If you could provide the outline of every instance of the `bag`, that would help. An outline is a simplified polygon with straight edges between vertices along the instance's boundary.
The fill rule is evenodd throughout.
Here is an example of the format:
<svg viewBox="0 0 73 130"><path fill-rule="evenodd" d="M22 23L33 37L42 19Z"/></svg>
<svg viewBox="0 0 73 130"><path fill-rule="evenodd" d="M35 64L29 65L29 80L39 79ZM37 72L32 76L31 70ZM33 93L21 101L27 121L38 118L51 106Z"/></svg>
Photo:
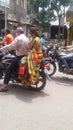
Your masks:
<svg viewBox="0 0 73 130"><path fill-rule="evenodd" d="M18 74L20 75L24 75L25 73L26 68L26 64L22 65L23 64L19 64L19 69Z"/></svg>
<svg viewBox="0 0 73 130"><path fill-rule="evenodd" d="M18 74L20 76L26 78L28 77L28 67L27 63L23 64L20 63L19 65Z"/></svg>

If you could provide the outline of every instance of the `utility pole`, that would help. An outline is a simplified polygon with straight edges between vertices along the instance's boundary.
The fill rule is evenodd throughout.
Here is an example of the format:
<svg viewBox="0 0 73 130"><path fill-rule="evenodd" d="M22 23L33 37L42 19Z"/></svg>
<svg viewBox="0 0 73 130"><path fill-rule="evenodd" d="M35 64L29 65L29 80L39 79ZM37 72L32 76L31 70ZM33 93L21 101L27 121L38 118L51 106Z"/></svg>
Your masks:
<svg viewBox="0 0 73 130"><path fill-rule="evenodd" d="M5 31L7 28L7 11L6 4L6 0L5 1Z"/></svg>

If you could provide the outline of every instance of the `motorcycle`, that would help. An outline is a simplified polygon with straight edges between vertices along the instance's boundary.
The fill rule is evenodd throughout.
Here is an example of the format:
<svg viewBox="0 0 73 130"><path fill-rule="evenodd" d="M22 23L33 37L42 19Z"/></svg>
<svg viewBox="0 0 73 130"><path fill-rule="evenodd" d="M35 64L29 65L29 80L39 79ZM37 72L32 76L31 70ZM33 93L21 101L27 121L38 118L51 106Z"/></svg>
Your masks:
<svg viewBox="0 0 73 130"><path fill-rule="evenodd" d="M62 56L68 55L64 52L60 53L59 54L60 48L58 47L53 48L55 49L50 50L49 54L51 62L53 61L55 65L55 73L57 69L56 62L57 62L59 72L65 73L66 74L73 75L73 69L71 71L67 71L67 67L66 69L64 63L62 60ZM67 61L69 68L73 68L73 62L73 58L69 59L67 59ZM53 76L55 74L54 72ZM51 74L51 76L52 76L52 75Z"/></svg>
<svg viewBox="0 0 73 130"><path fill-rule="evenodd" d="M42 59L40 67L39 76L38 80L37 81L33 86L33 84L29 85L31 86L27 88L34 88L35 90L39 90L39 91L43 89L46 85L47 78L49 81L50 79L50 78L46 72L46 69L49 64L49 61L46 59ZM1 53L0 56L0 79L2 79L5 74L6 67L8 66L15 57L15 55L9 53L4 55ZM17 68L16 72L13 72L11 76L11 79L9 79L13 82L16 82L21 83L20 78L19 80L18 70ZM25 84L24 88L26 86Z"/></svg>
<svg viewBox="0 0 73 130"><path fill-rule="evenodd" d="M53 48L53 44L49 44L48 46L45 45L43 49L42 49L44 57L48 57L49 55L49 51Z"/></svg>

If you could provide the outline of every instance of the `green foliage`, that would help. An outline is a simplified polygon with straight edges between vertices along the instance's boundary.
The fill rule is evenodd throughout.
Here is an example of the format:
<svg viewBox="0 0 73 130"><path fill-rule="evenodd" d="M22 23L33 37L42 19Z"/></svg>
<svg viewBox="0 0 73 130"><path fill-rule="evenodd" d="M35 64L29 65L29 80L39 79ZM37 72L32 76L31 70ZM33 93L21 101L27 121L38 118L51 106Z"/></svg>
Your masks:
<svg viewBox="0 0 73 130"><path fill-rule="evenodd" d="M60 39L60 18L64 18L65 16L66 10L65 12L65 7L70 6L70 4L73 2L70 0L52 0L51 3L51 9L56 12L56 16L59 21L59 25L58 36L59 41Z"/></svg>
<svg viewBox="0 0 73 130"><path fill-rule="evenodd" d="M51 3L51 8L54 12L55 10L58 16L61 15L62 15L63 11L62 12L63 6L65 10L65 7L69 6L71 2L71 0L52 0Z"/></svg>
<svg viewBox="0 0 73 130"><path fill-rule="evenodd" d="M28 0L28 14L29 12L32 19L32 23L38 26L39 26L42 31L48 31L50 26L49 22L51 21L51 17L53 16L53 11L48 9L49 7L50 0L45 0L47 1L43 0Z"/></svg>
<svg viewBox="0 0 73 130"><path fill-rule="evenodd" d="M30 15L32 19L32 23L40 27L40 30L41 28L43 32L44 31L48 32L48 31L50 27L50 23L49 25L50 21L52 21L55 17L54 11L56 11L57 15L57 16L62 15L62 9L61 11L62 7L65 7L69 5L73 0L28 0L28 12Z"/></svg>

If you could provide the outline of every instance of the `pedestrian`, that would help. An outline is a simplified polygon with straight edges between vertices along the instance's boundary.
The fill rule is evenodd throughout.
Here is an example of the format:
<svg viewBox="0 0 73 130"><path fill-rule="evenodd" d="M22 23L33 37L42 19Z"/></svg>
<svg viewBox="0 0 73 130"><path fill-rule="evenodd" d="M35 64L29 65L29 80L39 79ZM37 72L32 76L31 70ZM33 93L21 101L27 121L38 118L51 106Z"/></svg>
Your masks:
<svg viewBox="0 0 73 130"><path fill-rule="evenodd" d="M18 69L20 59L25 55L26 55L27 50L29 47L29 40L24 34L23 28L22 27L18 27L16 30L16 37L13 42L10 43L12 44L7 45L0 49L1 52L4 53L9 52L7 51L15 50L16 52L16 56L14 60L9 64L6 70L4 80L4 85L0 88L0 92L3 92L8 91L9 88L8 83L9 83L12 72L16 71L17 67Z"/></svg>
<svg viewBox="0 0 73 130"><path fill-rule="evenodd" d="M42 50L45 50L46 48L46 44L45 46L46 42L45 35L43 33L41 36L41 46Z"/></svg>
<svg viewBox="0 0 73 130"><path fill-rule="evenodd" d="M9 28L8 30L7 28L5 31L5 36L3 40L1 42L0 40L0 45L4 44L8 44L13 43L11 42L15 39L14 38L10 32Z"/></svg>

